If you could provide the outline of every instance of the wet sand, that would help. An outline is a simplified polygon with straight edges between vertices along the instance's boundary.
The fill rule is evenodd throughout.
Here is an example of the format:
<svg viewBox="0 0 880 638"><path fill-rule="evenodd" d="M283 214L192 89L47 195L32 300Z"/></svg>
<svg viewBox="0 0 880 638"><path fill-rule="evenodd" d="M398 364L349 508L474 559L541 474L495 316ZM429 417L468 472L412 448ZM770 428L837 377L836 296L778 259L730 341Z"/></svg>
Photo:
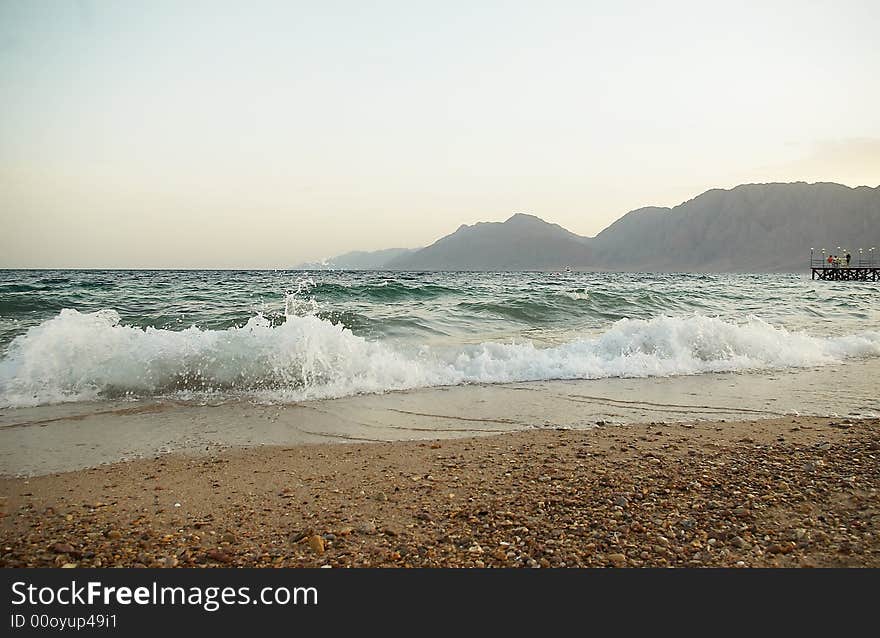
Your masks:
<svg viewBox="0 0 880 638"><path fill-rule="evenodd" d="M620 567L647 566L880 566L880 428L879 420L791 416L755 421L700 420L685 423L655 422L576 429L534 429L485 437L424 441L273 446L164 456L39 477L0 479L2 514L0 566L254 566L277 567L315 566Z"/></svg>
<svg viewBox="0 0 880 638"><path fill-rule="evenodd" d="M652 421L747 420L780 417L789 414L851 417L880 415L880 398L876 380L880 374L880 360L874 359L812 369L702 375L660 378L557 381L440 388L283 405L255 405L246 401L214 404L173 401L147 401L76 403L25 409L0 409L0 476L24 476L76 470L124 460L154 457L170 453L214 454L223 449L259 446L449 439L548 428L589 429L598 422L608 424L648 423Z"/></svg>

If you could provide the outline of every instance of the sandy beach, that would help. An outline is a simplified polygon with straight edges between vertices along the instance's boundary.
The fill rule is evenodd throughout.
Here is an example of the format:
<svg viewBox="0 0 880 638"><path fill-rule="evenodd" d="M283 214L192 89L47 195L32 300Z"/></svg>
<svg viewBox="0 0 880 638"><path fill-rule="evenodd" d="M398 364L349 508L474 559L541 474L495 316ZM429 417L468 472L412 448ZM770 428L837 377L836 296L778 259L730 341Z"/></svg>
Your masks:
<svg viewBox="0 0 880 638"><path fill-rule="evenodd" d="M433 567L840 567L880 566L879 419L787 417L753 421L652 422L578 430L551 428L446 440L271 446L194 454L181 453L35 477L2 479L2 566L92 566Z"/></svg>

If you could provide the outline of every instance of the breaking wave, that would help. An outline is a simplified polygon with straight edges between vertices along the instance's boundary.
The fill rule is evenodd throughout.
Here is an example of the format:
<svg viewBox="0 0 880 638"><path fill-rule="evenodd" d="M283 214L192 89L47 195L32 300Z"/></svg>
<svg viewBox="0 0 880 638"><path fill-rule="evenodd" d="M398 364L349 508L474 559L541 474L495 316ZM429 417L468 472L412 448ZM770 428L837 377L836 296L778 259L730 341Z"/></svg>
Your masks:
<svg viewBox="0 0 880 638"><path fill-rule="evenodd" d="M202 393L283 402L465 383L498 383L536 380L687 375L709 372L814 366L839 362L848 358L880 356L880 332L871 331L842 337L819 337L778 327L753 317L739 324L701 315L619 320L599 335L587 335L554 347L539 347L530 342L490 342L452 347L415 346L389 341L370 341L303 308L289 308L285 321L276 323L259 314L242 326L218 330L193 327L179 331L123 325L114 309L85 314L69 308L12 340L0 364L0 406L10 407L117 397L192 396Z"/></svg>

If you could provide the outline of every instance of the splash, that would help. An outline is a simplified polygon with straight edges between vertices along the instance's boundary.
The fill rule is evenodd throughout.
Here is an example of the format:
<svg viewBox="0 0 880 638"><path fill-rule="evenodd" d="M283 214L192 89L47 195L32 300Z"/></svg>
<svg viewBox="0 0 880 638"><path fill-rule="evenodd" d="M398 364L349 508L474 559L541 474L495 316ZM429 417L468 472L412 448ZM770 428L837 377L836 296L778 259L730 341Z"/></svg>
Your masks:
<svg viewBox="0 0 880 638"><path fill-rule="evenodd" d="M277 326L259 314L242 326L216 331L194 327L178 331L124 325L113 309L84 314L68 308L13 340L0 364L0 406L19 406L120 397L190 396L199 393L227 396L245 396L265 401L293 401L465 383L498 383L536 380L687 375L709 372L814 366L836 363L849 358L880 356L880 332L870 332L838 337L817 337L801 332L791 332L755 318L739 323L699 315L619 320L598 336L586 336L552 347L539 347L530 342L490 342L452 347L432 347L368 340L297 305L301 300L289 307L285 321Z"/></svg>

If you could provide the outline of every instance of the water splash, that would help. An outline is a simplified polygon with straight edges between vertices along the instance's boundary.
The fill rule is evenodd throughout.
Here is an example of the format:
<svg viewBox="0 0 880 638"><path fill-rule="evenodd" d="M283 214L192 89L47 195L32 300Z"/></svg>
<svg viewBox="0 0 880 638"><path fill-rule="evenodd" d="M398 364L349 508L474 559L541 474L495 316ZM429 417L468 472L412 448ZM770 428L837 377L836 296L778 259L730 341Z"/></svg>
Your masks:
<svg viewBox="0 0 880 638"><path fill-rule="evenodd" d="M620 320L598 335L581 337L552 347L537 347L532 341L494 342L443 347L368 340L305 309L296 294L284 322L276 325L259 313L242 326L214 330L192 327L177 331L125 325L113 309L84 314L68 308L13 340L0 364L0 406L22 406L126 396L190 396L194 393L209 393L220 397L246 396L268 401L292 401L464 383L495 383L536 380L685 375L709 372L812 366L836 363L853 357L880 357L880 333L871 331L839 337L819 337L778 327L753 317L740 323L699 315Z"/></svg>

